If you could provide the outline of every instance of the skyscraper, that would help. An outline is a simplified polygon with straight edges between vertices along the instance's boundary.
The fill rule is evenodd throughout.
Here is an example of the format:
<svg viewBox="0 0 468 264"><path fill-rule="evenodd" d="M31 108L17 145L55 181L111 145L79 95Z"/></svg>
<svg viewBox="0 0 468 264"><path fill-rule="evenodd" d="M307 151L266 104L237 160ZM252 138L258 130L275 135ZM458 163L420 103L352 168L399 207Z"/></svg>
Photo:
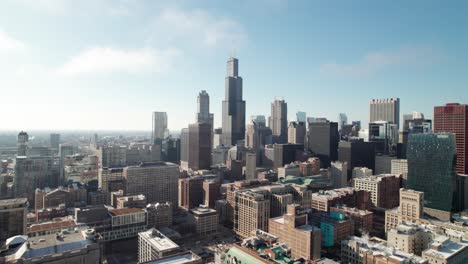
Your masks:
<svg viewBox="0 0 468 264"><path fill-rule="evenodd" d="M56 133L51 133L50 136L50 147L56 151L58 152L59 147L60 143L60 134Z"/></svg>
<svg viewBox="0 0 468 264"><path fill-rule="evenodd" d="M199 123L207 123L211 125L211 131L213 128L213 122L214 116L210 111L210 101L209 94L204 90L202 90L199 94L197 98L197 107L196 122Z"/></svg>
<svg viewBox="0 0 468 264"><path fill-rule="evenodd" d="M338 125L336 122L331 122L327 121L325 122L321 122L309 123L308 145L308 149L318 156L325 168L326 167L330 166L331 161L336 161L338 158L338 146L339 142Z"/></svg>
<svg viewBox="0 0 468 264"><path fill-rule="evenodd" d="M468 174L468 105L461 105L457 103L451 103L444 106L436 106L434 109L434 133L443 132L449 132L455 135L457 155L456 169L457 173L462 174Z"/></svg>
<svg viewBox="0 0 468 264"><path fill-rule="evenodd" d="M22 131L18 134L17 141L17 156L26 156L27 154L28 146L27 144L29 140L29 137L27 133L23 131Z"/></svg>
<svg viewBox="0 0 468 264"><path fill-rule="evenodd" d="M180 133L180 145L181 143L180 152L180 164L183 169L188 169L189 153L189 129L187 128L183 128Z"/></svg>
<svg viewBox="0 0 468 264"><path fill-rule="evenodd" d="M400 113L400 98L390 98L388 99L372 99L370 102L370 123L377 121L386 121L395 124L399 127L400 119L399 117Z"/></svg>
<svg viewBox="0 0 468 264"><path fill-rule="evenodd" d="M455 136L450 133L432 133L430 134L412 134L409 136L407 152L408 176L407 185L409 189L424 192L426 213L438 218L450 220L450 214L455 208L455 196L456 184L455 163L456 151Z"/></svg>
<svg viewBox="0 0 468 264"><path fill-rule="evenodd" d="M243 140L245 135L245 108L246 104L242 97L243 92L242 83L242 79L238 74L238 59L231 57L227 63L227 75L225 79L225 99L222 103L222 144L227 145L236 145L237 140Z"/></svg>
<svg viewBox="0 0 468 264"><path fill-rule="evenodd" d="M290 122L288 128L288 143L295 144L305 144L306 131L306 127L304 122Z"/></svg>
<svg viewBox="0 0 468 264"><path fill-rule="evenodd" d="M302 122L306 123L307 121L306 112L298 111L296 114L296 121L298 122Z"/></svg>
<svg viewBox="0 0 468 264"><path fill-rule="evenodd" d="M269 118L269 127L271 128L273 137L273 143L287 143L288 126L287 119L287 103L283 100L275 100L271 105L271 115Z"/></svg>
<svg viewBox="0 0 468 264"><path fill-rule="evenodd" d="M340 113L338 117L338 130L340 131L344 125L346 125L348 121L347 115L344 113Z"/></svg>
<svg viewBox="0 0 468 264"><path fill-rule="evenodd" d="M212 126L208 123L197 123L189 125L189 144L188 153L189 151L188 160L188 167L194 170L206 169L210 169L212 159L211 152L212 148L211 143L211 131Z"/></svg>
<svg viewBox="0 0 468 264"><path fill-rule="evenodd" d="M129 196L142 194L146 196L148 203L163 203L170 202L175 209L178 202L178 192L179 166L175 164L164 162L146 162L148 163L143 163L137 166L130 166L123 168L122 174L124 179L126 194Z"/></svg>
<svg viewBox="0 0 468 264"><path fill-rule="evenodd" d="M169 136L168 135L169 133L168 128L168 124L167 113L165 112L153 112L152 125L152 142L154 145L155 141L164 139Z"/></svg>

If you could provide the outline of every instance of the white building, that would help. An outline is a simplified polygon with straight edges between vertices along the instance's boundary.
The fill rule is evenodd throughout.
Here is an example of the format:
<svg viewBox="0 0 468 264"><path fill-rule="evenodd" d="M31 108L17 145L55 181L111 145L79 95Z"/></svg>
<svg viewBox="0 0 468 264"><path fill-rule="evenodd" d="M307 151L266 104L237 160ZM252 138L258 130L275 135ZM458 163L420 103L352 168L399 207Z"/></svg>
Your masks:
<svg viewBox="0 0 468 264"><path fill-rule="evenodd" d="M139 263L146 262L162 258L176 254L180 251L179 246L156 229L153 228L143 232L138 233L138 259Z"/></svg>

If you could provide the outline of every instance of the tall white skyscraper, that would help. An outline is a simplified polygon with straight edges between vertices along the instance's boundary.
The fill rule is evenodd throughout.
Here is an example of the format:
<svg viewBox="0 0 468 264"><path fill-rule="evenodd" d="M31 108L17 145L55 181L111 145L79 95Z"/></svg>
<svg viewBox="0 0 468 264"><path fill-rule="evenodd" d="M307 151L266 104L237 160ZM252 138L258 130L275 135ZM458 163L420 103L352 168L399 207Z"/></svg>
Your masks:
<svg viewBox="0 0 468 264"><path fill-rule="evenodd" d="M399 128L400 118L400 98L390 98L388 99L372 99L370 102L370 118L369 122L372 123L378 121L386 121L397 125L397 128Z"/></svg>
<svg viewBox="0 0 468 264"><path fill-rule="evenodd" d="M168 122L167 113L165 112L153 112L152 121L152 143L153 143L157 140L161 140L167 138L169 135L168 126Z"/></svg>
<svg viewBox="0 0 468 264"><path fill-rule="evenodd" d="M214 116L210 111L210 101L209 94L204 90L202 90L199 94L197 98L197 107L196 122L199 123L206 123L210 124L212 129L213 129L213 120Z"/></svg>

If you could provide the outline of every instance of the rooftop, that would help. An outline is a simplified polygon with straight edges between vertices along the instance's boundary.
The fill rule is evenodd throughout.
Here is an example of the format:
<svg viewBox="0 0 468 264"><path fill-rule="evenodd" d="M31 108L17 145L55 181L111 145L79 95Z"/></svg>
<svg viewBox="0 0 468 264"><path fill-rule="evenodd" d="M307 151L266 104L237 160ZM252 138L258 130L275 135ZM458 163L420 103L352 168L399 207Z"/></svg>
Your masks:
<svg viewBox="0 0 468 264"><path fill-rule="evenodd" d="M139 208L124 208L120 209L114 209L110 211L111 215L116 216L131 214L142 213L144 212L144 210Z"/></svg>
<svg viewBox="0 0 468 264"><path fill-rule="evenodd" d="M18 198L14 199L6 199L0 200L0 206L20 205L25 205L27 202L27 198Z"/></svg>
<svg viewBox="0 0 468 264"><path fill-rule="evenodd" d="M77 225L74 220L65 220L67 221L54 222L50 222L32 225L31 226L27 228L27 233L32 233L46 231L55 230L77 226Z"/></svg>
<svg viewBox="0 0 468 264"><path fill-rule="evenodd" d="M91 245L96 244L95 235L95 231L92 229L82 229L75 232L65 232L59 236L55 234L46 235L30 238L20 246L11 250L11 251L7 253L6 258L7 262L19 259L30 259L41 258L46 256L75 251L83 249Z"/></svg>
<svg viewBox="0 0 468 264"><path fill-rule="evenodd" d="M159 259L147 262L143 262L145 263L152 264L179 264L190 263L194 261L202 259L197 255L191 251L187 251L182 253Z"/></svg>
<svg viewBox="0 0 468 264"><path fill-rule="evenodd" d="M192 214L198 215L200 216L204 215L208 215L217 214L217 211L213 209L206 207L197 207L199 208L195 208L191 210L190 210Z"/></svg>
<svg viewBox="0 0 468 264"><path fill-rule="evenodd" d="M467 250L468 245L468 241L464 240L461 242L455 242L444 236L440 236L435 239L430 245L428 249L423 252L423 256L430 256L441 259L447 259L456 254L464 250Z"/></svg>
<svg viewBox="0 0 468 264"><path fill-rule="evenodd" d="M139 233L139 237L141 237L147 241L149 243L155 248L160 251L162 251L175 250L179 248L179 246L155 228L153 228L146 231L142 232Z"/></svg>

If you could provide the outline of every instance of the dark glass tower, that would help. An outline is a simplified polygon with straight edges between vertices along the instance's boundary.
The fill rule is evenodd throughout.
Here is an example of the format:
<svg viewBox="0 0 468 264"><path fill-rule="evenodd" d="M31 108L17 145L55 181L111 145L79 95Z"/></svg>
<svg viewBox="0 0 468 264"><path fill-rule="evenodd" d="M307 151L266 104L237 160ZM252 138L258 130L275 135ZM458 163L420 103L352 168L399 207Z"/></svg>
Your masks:
<svg viewBox="0 0 468 264"><path fill-rule="evenodd" d="M222 103L222 134L221 143L225 145L236 145L238 140L243 140L245 136L245 111L246 103L242 98L243 96L242 79L238 74L238 59L231 57L227 63L227 75L225 81L225 99Z"/></svg>
<svg viewBox="0 0 468 264"><path fill-rule="evenodd" d="M456 147L454 134L448 133L431 133L429 134L413 134L409 135L407 152L408 168L408 181L407 185L409 189L424 192L425 202L425 207L442 211L450 212L455 210L456 192L456 176L455 172L456 156Z"/></svg>
<svg viewBox="0 0 468 264"><path fill-rule="evenodd" d="M308 149L313 152L316 156L320 158L323 167L329 167L332 161L338 160L338 146L339 142L338 123L334 122L325 121L321 122L315 122L309 123L308 145Z"/></svg>

